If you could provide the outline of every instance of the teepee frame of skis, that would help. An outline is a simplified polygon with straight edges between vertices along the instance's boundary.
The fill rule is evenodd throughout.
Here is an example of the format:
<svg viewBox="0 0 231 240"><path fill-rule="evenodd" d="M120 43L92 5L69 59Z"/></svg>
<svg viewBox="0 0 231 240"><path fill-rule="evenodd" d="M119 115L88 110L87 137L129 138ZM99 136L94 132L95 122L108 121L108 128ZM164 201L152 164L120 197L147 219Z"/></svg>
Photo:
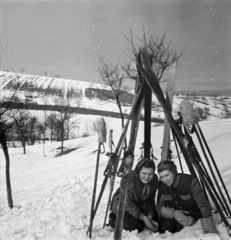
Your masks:
<svg viewBox="0 0 231 240"><path fill-rule="evenodd" d="M103 141L99 141L99 147L97 159L95 180L90 217L90 224L87 233L91 239L93 221L108 181L109 180L110 189L103 226L105 228L108 212L110 205L116 177L121 177L121 181L120 185L121 189L120 201L119 206L114 234L114 240L122 240L123 221L128 183L134 160L127 161L128 154L133 155L135 147L142 106L144 109L144 131L143 158L153 158L151 140L151 112L152 94L154 94L162 107L164 111L165 115L163 142L161 160L167 160L171 161L170 140L170 131L174 142L182 172L184 172L182 165L182 156L185 161L188 168L191 174L198 179L208 199L214 207L214 212L218 212L223 223L226 227L228 233L231 237L231 226L228 220L231 216L231 199L221 175L195 115L192 106L188 100L183 100L180 108L178 120L174 119L171 112L176 74L177 62L173 65L168 79L166 97L164 95L151 66L150 57L145 47L140 49L140 53L136 56L137 78L133 102L131 110L124 128L113 152L112 149L112 129L109 135L110 150L107 154L109 158L108 163L104 172L104 179L102 183L96 203L95 204L96 187L100 147L106 140L106 135ZM128 143L127 149L123 149L124 143L130 123L130 137ZM200 154L192 137L193 133L203 154L203 159ZM104 135L107 130L103 129ZM122 162L120 159L123 152Z"/></svg>

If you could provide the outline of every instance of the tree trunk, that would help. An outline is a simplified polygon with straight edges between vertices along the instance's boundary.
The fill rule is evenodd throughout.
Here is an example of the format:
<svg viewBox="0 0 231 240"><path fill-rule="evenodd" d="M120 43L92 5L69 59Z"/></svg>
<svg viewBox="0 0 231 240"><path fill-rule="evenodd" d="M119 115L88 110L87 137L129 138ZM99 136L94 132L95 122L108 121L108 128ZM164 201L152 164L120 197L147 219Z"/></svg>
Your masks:
<svg viewBox="0 0 231 240"><path fill-rule="evenodd" d="M13 208L13 203L12 194L10 178L10 158L8 152L7 143L6 139L5 130L0 129L0 142L2 146L3 151L5 156L6 162L6 168L5 172L6 176L6 182L7 192L8 206L11 208Z"/></svg>
<svg viewBox="0 0 231 240"><path fill-rule="evenodd" d="M61 125L61 153L63 153L64 139L64 120Z"/></svg>
<svg viewBox="0 0 231 240"><path fill-rule="evenodd" d="M45 140L45 136L46 138L45 133L42 134L43 138L42 142L43 148L43 156L45 157L46 156L45 153L45 146L44 148Z"/></svg>
<svg viewBox="0 0 231 240"><path fill-rule="evenodd" d="M23 153L26 154L26 142L23 135L21 135L21 140L23 149Z"/></svg>
<svg viewBox="0 0 231 240"><path fill-rule="evenodd" d="M50 134L50 140L52 143L53 139L53 129L51 129Z"/></svg>

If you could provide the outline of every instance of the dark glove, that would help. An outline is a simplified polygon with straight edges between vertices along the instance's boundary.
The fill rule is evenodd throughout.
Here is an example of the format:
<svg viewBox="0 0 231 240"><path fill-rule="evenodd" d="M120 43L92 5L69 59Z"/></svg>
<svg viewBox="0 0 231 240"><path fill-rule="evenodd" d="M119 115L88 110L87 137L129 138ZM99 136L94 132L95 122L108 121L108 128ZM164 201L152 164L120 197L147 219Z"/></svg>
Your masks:
<svg viewBox="0 0 231 240"><path fill-rule="evenodd" d="M210 233L219 234L215 226L214 220L213 220L212 216L207 218L202 218L200 219L202 228L204 233L207 234L205 233Z"/></svg>
<svg viewBox="0 0 231 240"><path fill-rule="evenodd" d="M185 215L185 213L189 213L187 212L183 213L185 212L181 210L175 210L173 214L174 217L176 221L183 225L184 226L190 226L194 224L194 219L190 216Z"/></svg>

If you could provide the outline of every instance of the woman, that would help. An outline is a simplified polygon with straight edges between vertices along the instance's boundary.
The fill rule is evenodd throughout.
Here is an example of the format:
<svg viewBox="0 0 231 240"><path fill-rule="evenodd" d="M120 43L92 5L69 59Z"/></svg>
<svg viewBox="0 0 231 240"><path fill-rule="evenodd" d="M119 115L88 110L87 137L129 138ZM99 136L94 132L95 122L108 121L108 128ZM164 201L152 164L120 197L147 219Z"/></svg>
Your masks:
<svg viewBox="0 0 231 240"><path fill-rule="evenodd" d="M143 231L145 226L150 230L154 232L158 231L158 225L156 221L157 214L155 214L155 196L158 185L158 178L155 172L155 166L154 162L150 159L142 159L137 165L135 170L131 171L128 185L126 201L124 217L123 225L123 229L130 231L137 230L139 232ZM116 216L118 208L120 195L120 188L118 188L113 197L111 207L111 212L109 216L109 225L114 228L116 220Z"/></svg>

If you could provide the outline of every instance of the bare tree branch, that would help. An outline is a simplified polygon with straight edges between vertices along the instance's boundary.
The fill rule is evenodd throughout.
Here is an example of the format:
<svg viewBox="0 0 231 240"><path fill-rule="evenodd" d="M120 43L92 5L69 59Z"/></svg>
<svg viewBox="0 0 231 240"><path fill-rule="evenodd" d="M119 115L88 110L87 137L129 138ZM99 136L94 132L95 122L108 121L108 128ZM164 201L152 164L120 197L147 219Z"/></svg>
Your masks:
<svg viewBox="0 0 231 240"><path fill-rule="evenodd" d="M165 34L160 38L155 40L152 35L151 35L146 31L144 27L143 28L143 34L141 38L136 38L137 42L136 44L135 42L132 30L131 32L130 30L130 35L129 37L125 36L125 39L128 41L129 47L126 48L127 52L127 56L131 59L129 60L134 61L137 55L140 48L146 46L148 52L150 56L150 60L152 64L152 68L155 73L157 78L159 82L163 82L163 75L166 70L176 61L183 55L184 50L178 54L176 46L171 43L172 42L166 43L166 38ZM131 67L131 64L124 64L123 68L129 78L134 79L134 71Z"/></svg>

